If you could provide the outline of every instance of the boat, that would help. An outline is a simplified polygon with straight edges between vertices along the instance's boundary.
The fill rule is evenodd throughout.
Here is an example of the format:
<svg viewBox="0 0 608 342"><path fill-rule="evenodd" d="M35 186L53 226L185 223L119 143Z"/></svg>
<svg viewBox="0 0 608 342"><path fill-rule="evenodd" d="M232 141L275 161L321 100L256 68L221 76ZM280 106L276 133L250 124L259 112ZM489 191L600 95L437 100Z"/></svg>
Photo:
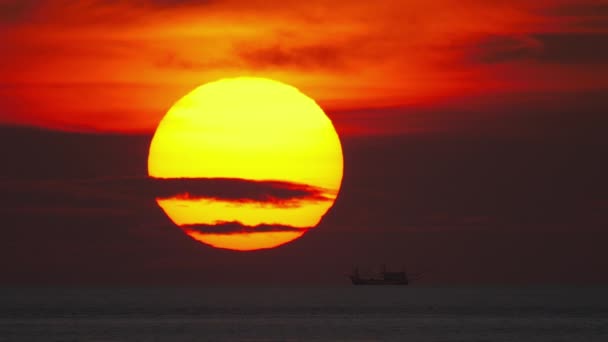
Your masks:
<svg viewBox="0 0 608 342"><path fill-rule="evenodd" d="M395 272L387 271L384 266L378 277L361 277L357 266L353 271L349 276L351 280L353 285L408 285L410 281L409 277L405 271Z"/></svg>

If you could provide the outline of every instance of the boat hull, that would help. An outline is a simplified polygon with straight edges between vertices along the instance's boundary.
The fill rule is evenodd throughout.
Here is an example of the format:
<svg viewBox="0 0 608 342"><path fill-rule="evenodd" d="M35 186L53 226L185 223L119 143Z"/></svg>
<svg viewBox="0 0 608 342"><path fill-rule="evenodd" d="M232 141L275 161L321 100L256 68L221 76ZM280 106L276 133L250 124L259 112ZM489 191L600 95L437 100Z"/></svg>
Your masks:
<svg viewBox="0 0 608 342"><path fill-rule="evenodd" d="M374 279L365 279L353 277L351 277L352 284L355 285L407 285L409 284L408 280L396 280Z"/></svg>

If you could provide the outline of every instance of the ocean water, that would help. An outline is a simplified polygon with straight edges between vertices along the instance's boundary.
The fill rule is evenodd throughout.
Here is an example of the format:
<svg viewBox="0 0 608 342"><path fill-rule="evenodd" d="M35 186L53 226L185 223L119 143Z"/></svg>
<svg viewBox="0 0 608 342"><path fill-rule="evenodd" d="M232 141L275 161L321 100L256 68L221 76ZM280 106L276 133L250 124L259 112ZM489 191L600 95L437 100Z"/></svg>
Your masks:
<svg viewBox="0 0 608 342"><path fill-rule="evenodd" d="M558 288L554 287L514 288L490 288L364 287L265 288L199 288L59 289L0 289L0 341L330 341L351 340L361 341L608 341L608 288Z"/></svg>

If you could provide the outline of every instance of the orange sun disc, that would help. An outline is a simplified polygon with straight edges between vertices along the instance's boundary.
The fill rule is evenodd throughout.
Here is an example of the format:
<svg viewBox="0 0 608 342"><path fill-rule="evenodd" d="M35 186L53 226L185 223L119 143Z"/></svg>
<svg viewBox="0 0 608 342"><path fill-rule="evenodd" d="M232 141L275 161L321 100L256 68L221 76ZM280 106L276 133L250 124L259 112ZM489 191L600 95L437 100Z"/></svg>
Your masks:
<svg viewBox="0 0 608 342"><path fill-rule="evenodd" d="M317 226L324 214L332 207L340 189L343 172L343 157L339 138L330 120L316 103L296 88L277 81L262 78L242 77L219 80L200 86L183 97L173 105L161 121L151 142L148 160L148 174L162 185L163 193L157 196L157 203L174 223L195 240L214 247L241 251L273 248L301 237L307 230Z"/></svg>

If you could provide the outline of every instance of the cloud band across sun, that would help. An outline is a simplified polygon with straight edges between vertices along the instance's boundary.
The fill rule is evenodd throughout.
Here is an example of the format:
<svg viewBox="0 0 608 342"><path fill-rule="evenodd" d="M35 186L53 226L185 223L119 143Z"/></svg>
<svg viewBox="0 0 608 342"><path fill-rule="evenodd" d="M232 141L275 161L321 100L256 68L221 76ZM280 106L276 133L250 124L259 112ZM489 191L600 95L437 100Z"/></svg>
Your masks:
<svg viewBox="0 0 608 342"><path fill-rule="evenodd" d="M198 224L213 225L228 221L234 221L250 227L268 224L281 224L299 228L310 228L316 226L321 218L318 212L326 212L333 204L337 196L337 192L294 183L271 181L249 181L241 179L154 179L155 187L158 191L157 202L166 212L171 213L171 219L179 226Z"/></svg>

